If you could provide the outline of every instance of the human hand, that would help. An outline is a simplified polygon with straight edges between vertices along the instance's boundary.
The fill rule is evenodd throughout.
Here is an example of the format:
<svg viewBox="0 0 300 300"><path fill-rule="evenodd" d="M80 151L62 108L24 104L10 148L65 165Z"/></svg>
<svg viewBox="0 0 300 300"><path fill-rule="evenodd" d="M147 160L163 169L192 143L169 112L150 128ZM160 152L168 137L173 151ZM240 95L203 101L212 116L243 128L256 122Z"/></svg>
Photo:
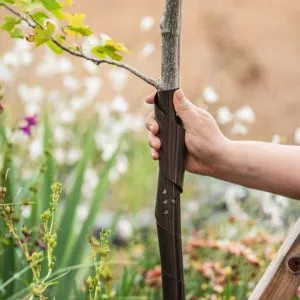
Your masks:
<svg viewBox="0 0 300 300"><path fill-rule="evenodd" d="M180 118L186 131L185 136L185 140L187 151L185 167L188 172L204 175L208 175L212 176L216 167L220 164L223 157L224 150L228 147L230 140L225 137L220 130L214 118L207 111L196 106L187 99L181 89L179 89L174 94L173 102L177 114ZM161 146L161 142L157 135L159 132L159 126L155 118L155 114L153 110L146 119L146 127L149 132L148 141L151 148L151 155L154 160L159 160L159 150ZM145 99L146 103L153 104L155 95L154 93Z"/></svg>

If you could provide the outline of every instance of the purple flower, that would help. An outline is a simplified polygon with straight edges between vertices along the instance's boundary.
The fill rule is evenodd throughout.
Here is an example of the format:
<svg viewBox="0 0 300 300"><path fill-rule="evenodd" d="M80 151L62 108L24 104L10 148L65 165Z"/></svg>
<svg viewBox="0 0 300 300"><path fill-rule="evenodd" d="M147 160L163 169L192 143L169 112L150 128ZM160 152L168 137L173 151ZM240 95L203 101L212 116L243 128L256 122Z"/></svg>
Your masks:
<svg viewBox="0 0 300 300"><path fill-rule="evenodd" d="M25 126L19 127L19 128L25 135L30 136L31 136L31 132L32 134L31 130L31 126L27 125Z"/></svg>
<svg viewBox="0 0 300 300"><path fill-rule="evenodd" d="M2 104L0 102L0 115L4 110L4 108Z"/></svg>
<svg viewBox="0 0 300 300"><path fill-rule="evenodd" d="M30 116L26 116L24 119L27 123L28 126L33 126L37 125L37 115L34 115Z"/></svg>
<svg viewBox="0 0 300 300"><path fill-rule="evenodd" d="M20 126L19 128L25 135L30 136L31 136L32 132L32 127L36 126L37 124L37 115L30 115L32 116L27 116L22 120L24 120L26 124L24 126Z"/></svg>

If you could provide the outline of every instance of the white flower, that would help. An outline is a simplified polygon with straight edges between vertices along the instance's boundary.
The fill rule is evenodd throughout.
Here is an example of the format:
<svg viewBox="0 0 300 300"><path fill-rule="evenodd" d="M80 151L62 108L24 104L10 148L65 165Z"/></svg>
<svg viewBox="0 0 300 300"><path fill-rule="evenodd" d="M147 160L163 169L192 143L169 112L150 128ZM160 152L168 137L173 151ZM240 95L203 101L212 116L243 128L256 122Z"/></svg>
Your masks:
<svg viewBox="0 0 300 300"><path fill-rule="evenodd" d="M57 67L59 72L62 73L67 73L71 71L72 69L72 64L70 60L65 57L62 57L58 59L56 58L58 60L57 63Z"/></svg>
<svg viewBox="0 0 300 300"><path fill-rule="evenodd" d="M102 159L105 161L109 160L112 156L116 150L118 145L118 141L114 136L110 134L106 134L100 131L99 131L95 133L95 138L96 146L98 150L102 150Z"/></svg>
<svg viewBox="0 0 300 300"><path fill-rule="evenodd" d="M72 165L79 161L82 156L82 151L76 148L71 148L67 153L67 163L70 165Z"/></svg>
<svg viewBox="0 0 300 300"><path fill-rule="evenodd" d="M0 64L0 81L5 81L5 82L10 80L11 78L12 80L12 75L8 68L1 63Z"/></svg>
<svg viewBox="0 0 300 300"><path fill-rule="evenodd" d="M248 131L247 127L240 122L236 122L233 126L231 130L231 133L234 134L246 135L248 132Z"/></svg>
<svg viewBox="0 0 300 300"><path fill-rule="evenodd" d="M40 86L36 86L30 87L25 84L20 84L17 88L19 96L20 96L23 102L32 103L38 103L44 98L45 92Z"/></svg>
<svg viewBox="0 0 300 300"><path fill-rule="evenodd" d="M109 125L111 117L110 113L111 107L106 103L96 103L95 108L95 110L99 116L99 120L101 124L105 126L108 125Z"/></svg>
<svg viewBox="0 0 300 300"><path fill-rule="evenodd" d="M95 168L91 167L88 167L84 175L84 182L82 190L82 193L85 199L90 199L92 196L97 185L99 181L99 176Z"/></svg>
<svg viewBox="0 0 300 300"><path fill-rule="evenodd" d="M108 72L108 76L111 82L112 86L115 91L119 91L119 92L123 90L128 78L128 74L125 70L118 68L113 68Z"/></svg>
<svg viewBox="0 0 300 300"><path fill-rule="evenodd" d="M294 138L296 143L299 144L300 144L300 127L298 127L295 132Z"/></svg>
<svg viewBox="0 0 300 300"><path fill-rule="evenodd" d="M18 130L14 131L5 132L8 137L10 137L10 142L11 140L12 144L25 145L28 143L28 138L22 131Z"/></svg>
<svg viewBox="0 0 300 300"><path fill-rule="evenodd" d="M31 64L33 60L33 56L31 52L27 51L25 51L20 53L19 52L18 57L20 64L25 66Z"/></svg>
<svg viewBox="0 0 300 300"><path fill-rule="evenodd" d="M218 101L219 97L220 96L216 93L215 89L211 86L207 86L203 91L203 93L202 95L204 100L208 103L216 103Z"/></svg>
<svg viewBox="0 0 300 300"><path fill-rule="evenodd" d="M125 219L121 219L117 222L116 227L116 231L117 235L123 239L124 240L128 240L132 237L133 233L133 228L131 222Z"/></svg>
<svg viewBox="0 0 300 300"><path fill-rule="evenodd" d="M116 163L116 167L115 167L118 173L123 174L127 172L128 168L128 160L126 155L124 154L120 154L117 159Z"/></svg>
<svg viewBox="0 0 300 300"><path fill-rule="evenodd" d="M64 124L70 124L74 122L76 118L76 114L71 110L66 108L67 109L64 109L60 112L58 118L59 116L60 121Z"/></svg>
<svg viewBox="0 0 300 300"><path fill-rule="evenodd" d="M40 139L36 139L30 144L29 148L30 158L33 160L35 160L41 156L43 152L43 147L42 143Z"/></svg>
<svg viewBox="0 0 300 300"><path fill-rule="evenodd" d="M85 89L86 87L85 95L90 98L94 98L99 92L102 86L102 81L99 77L95 77L89 77L85 78L84 83Z"/></svg>
<svg viewBox="0 0 300 300"><path fill-rule="evenodd" d="M64 149L60 148L56 148L54 151L54 155L55 159L58 164L64 164L65 162L66 155Z"/></svg>
<svg viewBox="0 0 300 300"><path fill-rule="evenodd" d="M72 91L77 91L81 87L81 83L79 79L75 78L74 76L68 75L63 78L63 83L64 87Z"/></svg>
<svg viewBox="0 0 300 300"><path fill-rule="evenodd" d="M53 131L54 139L57 143L62 143L66 141L70 138L71 133L64 129L64 127L58 126L56 126Z"/></svg>
<svg viewBox="0 0 300 300"><path fill-rule="evenodd" d="M272 138L271 142L274 144L280 144L281 140L281 139L280 135L275 134L275 135L272 136Z"/></svg>
<svg viewBox="0 0 300 300"><path fill-rule="evenodd" d="M95 35L92 35L84 39L84 41L82 43L82 50L84 54L89 55L91 54L91 48L100 44L100 38Z"/></svg>
<svg viewBox="0 0 300 300"><path fill-rule="evenodd" d="M78 111L82 109L86 106L89 101L86 98L78 96L74 96L76 97L72 97L71 102L71 107L74 111Z"/></svg>
<svg viewBox="0 0 300 300"><path fill-rule="evenodd" d="M113 100L111 104L111 110L119 113L123 113L127 112L128 108L128 104L123 96L116 96Z"/></svg>
<svg viewBox="0 0 300 300"><path fill-rule="evenodd" d="M99 67L94 63L91 61L83 60L83 66L86 71L92 74L95 74L98 70Z"/></svg>
<svg viewBox="0 0 300 300"><path fill-rule="evenodd" d="M76 211L76 216L78 220L78 221L83 222L85 221L88 216L89 208L86 204L79 204Z"/></svg>
<svg viewBox="0 0 300 300"><path fill-rule="evenodd" d="M39 64L36 68L36 73L41 76L50 77L60 73L64 74L69 72L71 71L73 67L71 62L68 58L64 57L59 57L49 50L47 50L44 55L43 58Z"/></svg>
<svg viewBox="0 0 300 300"><path fill-rule="evenodd" d="M217 118L218 122L222 125L224 125L231 122L233 118L232 114L227 106L221 106L218 110L217 114Z"/></svg>
<svg viewBox="0 0 300 300"><path fill-rule="evenodd" d="M39 114L41 109L40 105L35 103L28 103L24 106L26 114L29 115Z"/></svg>
<svg viewBox="0 0 300 300"><path fill-rule="evenodd" d="M17 67L19 64L18 55L14 52L9 52L5 53L2 59L3 63L5 64L13 67Z"/></svg>
<svg viewBox="0 0 300 300"><path fill-rule="evenodd" d="M15 40L14 41L14 46L13 50L16 52L22 52L27 51L32 49L32 43L31 43L24 39L17 39Z"/></svg>
<svg viewBox="0 0 300 300"><path fill-rule="evenodd" d="M238 120L246 122L252 124L250 123L254 123L255 119L255 115L253 109L248 105L242 107L235 112L235 115Z"/></svg>
<svg viewBox="0 0 300 300"><path fill-rule="evenodd" d="M143 31L147 31L151 29L154 25L154 18L150 16L145 16L147 17L143 17L140 23L140 29Z"/></svg>
<svg viewBox="0 0 300 300"><path fill-rule="evenodd" d="M123 119L125 120L123 122L125 127L132 131L137 132L144 128L144 117L139 115L127 114L126 113Z"/></svg>
<svg viewBox="0 0 300 300"><path fill-rule="evenodd" d="M31 216L32 206L30 205L25 205L27 206L22 206L21 211L21 216L25 219L29 218Z"/></svg>
<svg viewBox="0 0 300 300"><path fill-rule="evenodd" d="M152 43L146 43L140 53L140 58L145 58L149 56L153 53L155 49L155 45Z"/></svg>

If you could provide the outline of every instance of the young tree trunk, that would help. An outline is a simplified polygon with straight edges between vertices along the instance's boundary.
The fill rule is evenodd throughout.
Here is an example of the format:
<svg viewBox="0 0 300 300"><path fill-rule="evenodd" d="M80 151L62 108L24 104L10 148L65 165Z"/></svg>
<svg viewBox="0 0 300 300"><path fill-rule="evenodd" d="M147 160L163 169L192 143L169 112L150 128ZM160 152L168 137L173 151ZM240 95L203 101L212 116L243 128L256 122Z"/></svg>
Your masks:
<svg viewBox="0 0 300 300"><path fill-rule="evenodd" d="M160 151L159 173L156 208L156 213L157 227L161 261L163 296L163 300L180 300L185 299L183 267L181 232L180 195L182 189L184 170L184 159L185 151L184 130L181 121L176 115L173 104L173 95L175 91L179 86L180 37L181 21L181 0L165 0L165 7L161 23L162 47L162 90L158 91L155 100L155 108L156 118L159 124L160 128L159 136L161 140L162 144Z"/></svg>

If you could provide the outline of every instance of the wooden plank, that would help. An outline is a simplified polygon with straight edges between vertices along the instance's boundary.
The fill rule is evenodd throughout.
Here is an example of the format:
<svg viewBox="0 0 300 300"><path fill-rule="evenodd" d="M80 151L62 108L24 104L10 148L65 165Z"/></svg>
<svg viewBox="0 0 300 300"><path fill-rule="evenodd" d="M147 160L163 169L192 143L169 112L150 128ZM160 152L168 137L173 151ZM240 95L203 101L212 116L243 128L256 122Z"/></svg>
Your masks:
<svg viewBox="0 0 300 300"><path fill-rule="evenodd" d="M291 230L278 252L275 259L271 263L255 288L249 299L250 300L289 300L294 296L296 291L300 284L300 217Z"/></svg>

